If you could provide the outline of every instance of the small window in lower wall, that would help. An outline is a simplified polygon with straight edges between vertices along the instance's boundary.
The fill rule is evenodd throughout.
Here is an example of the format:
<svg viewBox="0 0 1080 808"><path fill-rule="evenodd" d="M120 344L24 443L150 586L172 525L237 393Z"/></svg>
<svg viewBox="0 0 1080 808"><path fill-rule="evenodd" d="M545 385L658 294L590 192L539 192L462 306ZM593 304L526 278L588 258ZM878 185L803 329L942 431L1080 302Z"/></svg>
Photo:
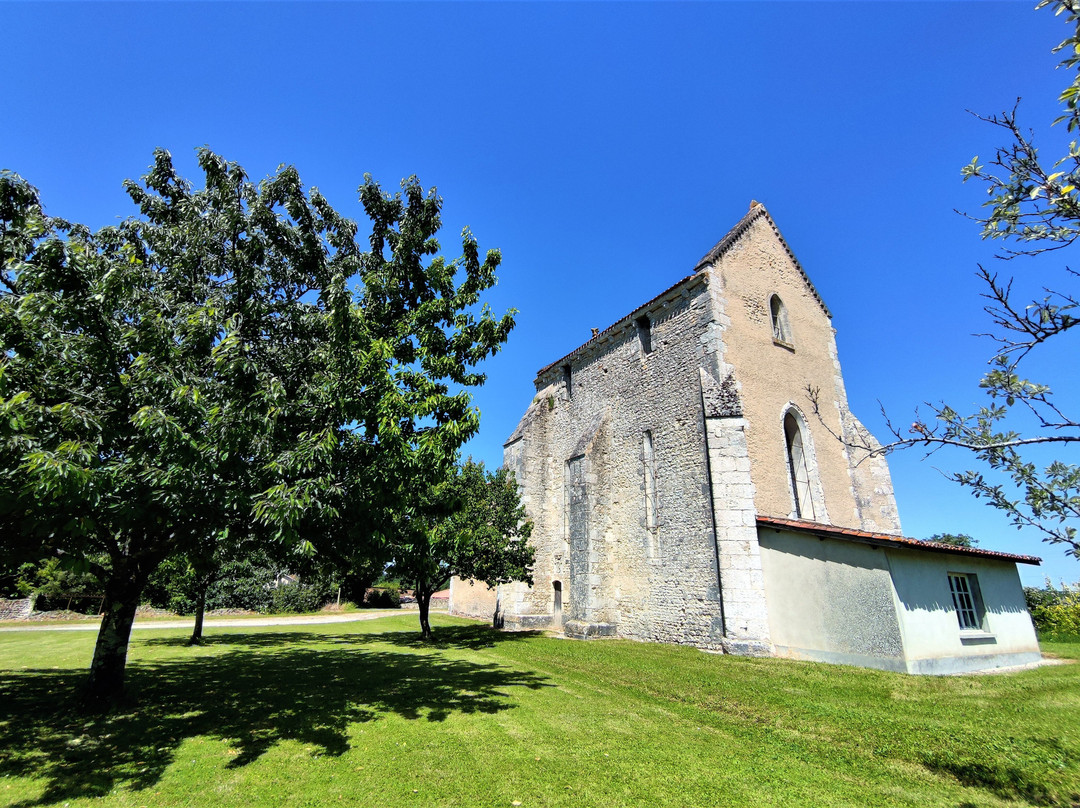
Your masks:
<svg viewBox="0 0 1080 808"><path fill-rule="evenodd" d="M977 578L974 574L956 573L948 573L951 593L960 629L965 630L983 630L985 613L979 588Z"/></svg>

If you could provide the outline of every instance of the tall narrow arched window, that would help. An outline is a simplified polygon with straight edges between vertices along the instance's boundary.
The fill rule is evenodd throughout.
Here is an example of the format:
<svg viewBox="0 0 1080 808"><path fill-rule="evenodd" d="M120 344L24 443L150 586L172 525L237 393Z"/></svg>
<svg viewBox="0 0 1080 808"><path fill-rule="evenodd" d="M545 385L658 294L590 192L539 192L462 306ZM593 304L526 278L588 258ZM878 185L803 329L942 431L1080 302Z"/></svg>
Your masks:
<svg viewBox="0 0 1080 808"><path fill-rule="evenodd" d="M815 520L816 516L812 488L811 465L800 425L794 414L789 411L784 417L784 429L789 476L794 502L795 517Z"/></svg>
<svg viewBox="0 0 1080 808"><path fill-rule="evenodd" d="M642 356L646 356L652 352L651 320L647 315L643 315L635 320Z"/></svg>
<svg viewBox="0 0 1080 808"><path fill-rule="evenodd" d="M658 502L656 478L656 464L651 431L647 430L643 433L642 453L644 480L645 519L646 535L646 548L650 557L656 558L659 550L658 541Z"/></svg>
<svg viewBox="0 0 1080 808"><path fill-rule="evenodd" d="M774 340L787 344L791 344L791 333L786 309L779 296L774 294L770 299L770 316Z"/></svg>
<svg viewBox="0 0 1080 808"><path fill-rule="evenodd" d="M651 431L646 430L643 435L643 445L642 452L644 476L645 511L645 525L651 531L655 531L658 525L657 510L656 481L656 466Z"/></svg>

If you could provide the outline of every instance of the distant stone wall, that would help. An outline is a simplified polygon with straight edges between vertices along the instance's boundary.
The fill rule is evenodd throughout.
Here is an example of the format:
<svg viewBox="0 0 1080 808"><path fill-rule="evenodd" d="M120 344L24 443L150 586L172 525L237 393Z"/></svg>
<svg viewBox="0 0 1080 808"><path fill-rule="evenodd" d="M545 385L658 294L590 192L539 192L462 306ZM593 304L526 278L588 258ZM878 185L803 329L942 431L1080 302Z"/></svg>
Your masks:
<svg viewBox="0 0 1080 808"><path fill-rule="evenodd" d="M8 620L25 619L29 618L32 608L32 599L28 598L11 600L7 599L0 599L0 620Z"/></svg>

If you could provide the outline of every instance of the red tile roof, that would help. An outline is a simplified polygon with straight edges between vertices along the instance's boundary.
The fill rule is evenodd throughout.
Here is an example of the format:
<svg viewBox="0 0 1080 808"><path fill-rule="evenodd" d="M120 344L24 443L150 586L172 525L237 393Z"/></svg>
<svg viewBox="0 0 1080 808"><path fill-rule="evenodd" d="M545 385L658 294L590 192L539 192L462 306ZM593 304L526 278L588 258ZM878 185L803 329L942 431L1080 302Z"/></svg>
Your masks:
<svg viewBox="0 0 1080 808"><path fill-rule="evenodd" d="M878 546L916 549L995 559L1035 565L1041 564L1041 558L1027 555L1019 555L975 548L968 548L905 537L822 524L807 521L763 516L757 516L758 527L793 530L827 538L846 540Z"/></svg>

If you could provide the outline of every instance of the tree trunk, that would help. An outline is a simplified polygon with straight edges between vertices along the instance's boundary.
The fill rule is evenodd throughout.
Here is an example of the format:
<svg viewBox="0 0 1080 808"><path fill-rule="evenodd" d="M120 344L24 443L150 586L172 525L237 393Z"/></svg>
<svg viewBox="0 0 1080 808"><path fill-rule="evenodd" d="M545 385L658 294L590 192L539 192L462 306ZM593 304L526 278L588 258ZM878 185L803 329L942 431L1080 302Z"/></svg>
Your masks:
<svg viewBox="0 0 1080 808"><path fill-rule="evenodd" d="M417 588L414 593L416 597L419 608L419 613L422 637L423 639L428 640L432 638L432 632L429 620L429 611L430 603L433 592L428 588Z"/></svg>
<svg viewBox="0 0 1080 808"><path fill-rule="evenodd" d="M101 708L117 701L123 696L126 660L131 629L146 577L126 565L119 565L111 574L106 586L107 607L98 634L92 663L83 698L84 705L93 708Z"/></svg>
<svg viewBox="0 0 1080 808"><path fill-rule="evenodd" d="M207 591L209 584L200 584L196 598L195 622L192 635L187 645L198 645L202 644L203 638L203 630Z"/></svg>

